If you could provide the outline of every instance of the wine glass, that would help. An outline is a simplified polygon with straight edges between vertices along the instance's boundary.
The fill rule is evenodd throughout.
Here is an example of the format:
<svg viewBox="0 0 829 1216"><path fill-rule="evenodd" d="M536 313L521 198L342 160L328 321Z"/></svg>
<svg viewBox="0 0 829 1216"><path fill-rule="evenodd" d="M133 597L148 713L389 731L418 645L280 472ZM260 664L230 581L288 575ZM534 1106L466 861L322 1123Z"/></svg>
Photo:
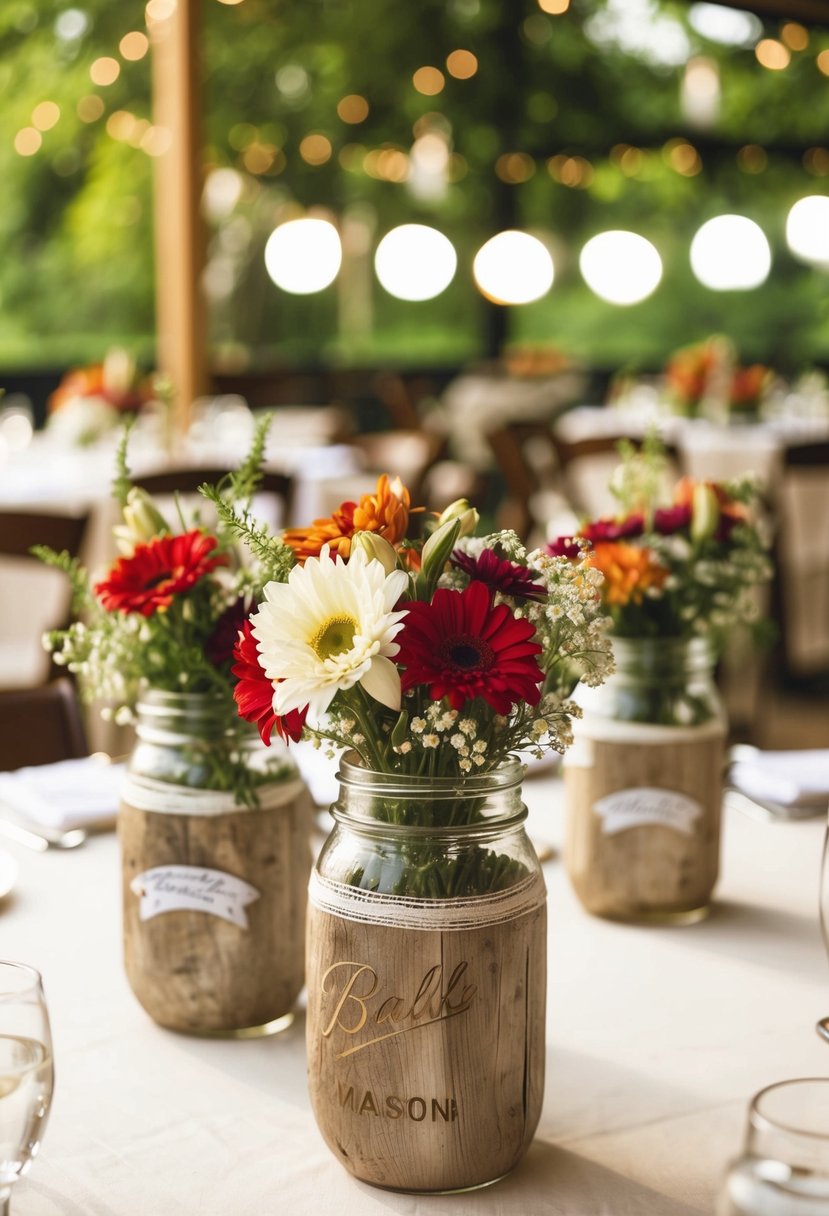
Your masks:
<svg viewBox="0 0 829 1216"><path fill-rule="evenodd" d="M39 1146L51 1102L53 1083L52 1046L47 1008L40 975L34 968L20 963L0 961L0 1216L9 1216L9 1204L12 1184L26 1171Z"/></svg>
<svg viewBox="0 0 829 1216"><path fill-rule="evenodd" d="M729 1167L716 1209L717 1216L829 1216L829 1078L806 1078L780 1082L769 1086L755 1095L750 1104L743 1152Z"/></svg>
<svg viewBox="0 0 829 1216"><path fill-rule="evenodd" d="M820 875L819 906L819 917L822 936L826 950L829 951L829 827L827 827L824 843ZM817 1023L816 1028L819 1035L829 1042L829 1016L821 1018Z"/></svg>

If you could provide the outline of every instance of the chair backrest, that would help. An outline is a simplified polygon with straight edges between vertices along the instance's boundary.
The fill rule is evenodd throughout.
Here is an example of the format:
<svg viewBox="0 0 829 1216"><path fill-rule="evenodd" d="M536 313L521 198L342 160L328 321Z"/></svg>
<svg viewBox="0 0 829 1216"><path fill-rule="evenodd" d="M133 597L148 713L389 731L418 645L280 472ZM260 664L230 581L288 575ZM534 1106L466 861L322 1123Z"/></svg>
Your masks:
<svg viewBox="0 0 829 1216"><path fill-rule="evenodd" d="M89 518L88 514L74 515L27 511L1 511L0 516L0 557L29 557L31 546L38 544L46 545L60 552L65 550L73 557L78 556L85 536Z"/></svg>
<svg viewBox="0 0 829 1216"><path fill-rule="evenodd" d="M772 588L772 607L778 630L777 664L789 678L825 677L829 671L829 441L790 445L782 452L782 470L774 485L772 506L775 514L774 577Z"/></svg>
<svg viewBox="0 0 829 1216"><path fill-rule="evenodd" d="M367 432L352 438L352 445L359 449L365 470L388 473L390 477L399 476L410 491L413 506L432 505L423 502L425 480L428 473L443 452L445 445L445 437L428 431L399 429L379 432Z"/></svg>
<svg viewBox="0 0 829 1216"><path fill-rule="evenodd" d="M180 468L168 469L156 473L137 475L133 478L133 483L155 497L179 494L192 496L197 494L200 486L206 483L215 484L228 474L227 468L185 466ZM270 524L283 526L292 519L295 490L294 480L290 475L266 470L262 475L256 494L266 495L276 501L278 509L268 520Z"/></svg>
<svg viewBox="0 0 829 1216"><path fill-rule="evenodd" d="M70 590L68 582L60 572L46 568L29 552L32 546L41 544L75 558L80 555L88 531L89 515L14 510L0 512L0 688L39 684L62 673L48 659L41 645L42 634L48 630L65 628L70 622Z"/></svg>
<svg viewBox="0 0 829 1216"><path fill-rule="evenodd" d="M577 514L595 518L618 511L618 505L609 488L610 477L620 462L618 444L623 440L637 450L641 448L644 441L640 436L596 435L568 441L554 435L553 440L561 473L564 493ZM675 445L663 444L667 464L663 488L664 494L669 494L681 470L681 457Z"/></svg>
<svg viewBox="0 0 829 1216"><path fill-rule="evenodd" d="M69 679L63 678L39 687L0 691L0 771L8 771L23 767L79 758L89 754L83 720L75 686Z"/></svg>
<svg viewBox="0 0 829 1216"><path fill-rule="evenodd" d="M534 517L533 501L537 493L557 478L557 462L550 423L545 420L507 423L487 431L486 436L504 485L505 494L498 508L496 521L499 527L514 529L525 542L535 526L541 522Z"/></svg>

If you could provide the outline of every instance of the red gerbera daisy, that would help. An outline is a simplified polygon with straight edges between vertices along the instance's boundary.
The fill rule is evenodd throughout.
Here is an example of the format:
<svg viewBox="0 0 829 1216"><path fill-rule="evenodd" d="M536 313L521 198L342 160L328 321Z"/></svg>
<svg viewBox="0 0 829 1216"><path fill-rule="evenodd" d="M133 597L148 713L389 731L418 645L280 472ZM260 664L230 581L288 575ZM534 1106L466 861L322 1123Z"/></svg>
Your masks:
<svg viewBox="0 0 829 1216"><path fill-rule="evenodd" d="M416 601L409 604L403 630L396 639L400 646L397 662L403 669L401 681L404 692L417 684L428 684L430 696L436 701L446 697L454 709L459 709L469 700L480 696L500 714L506 715L519 700L537 705L541 695L540 685L545 678L535 658L543 648L529 639L535 634L531 622L514 617L507 605L493 606L490 592L481 582L473 581L461 592L438 588L431 602Z"/></svg>
<svg viewBox="0 0 829 1216"><path fill-rule="evenodd" d="M273 729L285 740L299 741L305 724L307 706L301 710L293 709L283 716L277 715L273 708L274 683L268 678L259 663L257 645L250 622L246 620L233 650L234 664L230 671L239 679L233 691L239 714L244 720L256 724L263 742L269 746Z"/></svg>
<svg viewBox="0 0 829 1216"><path fill-rule="evenodd" d="M239 597L236 601L223 611L217 620L211 634L204 643L204 653L209 662L218 667L229 661L234 656L236 641L246 619L247 609L244 597Z"/></svg>
<svg viewBox="0 0 829 1216"><path fill-rule="evenodd" d="M564 556L571 560L576 560L580 559L582 552L577 540L572 536L561 536L548 543L546 547L546 552L552 556Z"/></svg>
<svg viewBox="0 0 829 1216"><path fill-rule="evenodd" d="M498 557L494 550L484 549L476 558L459 550L454 551L451 557L452 564L466 573L472 580L481 582L491 589L513 597L540 601L546 599L547 593L543 586L533 581L533 571Z"/></svg>
<svg viewBox="0 0 829 1216"><path fill-rule="evenodd" d="M217 539L196 529L176 536L161 535L146 543L137 544L132 555L118 559L105 579L95 585L95 591L106 611L136 612L146 617L170 607L175 596L187 591L217 566L227 564L227 558L218 552Z"/></svg>
<svg viewBox="0 0 829 1216"><path fill-rule="evenodd" d="M579 535L593 543L608 541L614 541L641 535L644 530L644 516L638 513L634 513L620 520L613 518L603 518L590 522L583 527Z"/></svg>
<svg viewBox="0 0 829 1216"><path fill-rule="evenodd" d="M653 521L654 530L661 535L671 535L686 528L690 527L692 516L690 504L679 504L665 508L655 509Z"/></svg>

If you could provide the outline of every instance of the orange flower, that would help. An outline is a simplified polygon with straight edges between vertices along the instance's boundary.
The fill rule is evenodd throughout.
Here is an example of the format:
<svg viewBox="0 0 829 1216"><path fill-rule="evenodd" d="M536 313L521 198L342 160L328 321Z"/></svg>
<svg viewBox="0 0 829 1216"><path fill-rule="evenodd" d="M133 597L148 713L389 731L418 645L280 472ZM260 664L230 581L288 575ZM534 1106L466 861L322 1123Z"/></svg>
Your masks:
<svg viewBox="0 0 829 1216"><path fill-rule="evenodd" d="M622 607L631 602L639 605L649 589L661 589L669 572L657 561L653 551L646 547L639 547L622 542L598 542L589 554L589 564L602 572L605 578L603 595L608 607Z"/></svg>
<svg viewBox="0 0 829 1216"><path fill-rule="evenodd" d="M742 408L755 408L758 404L772 377L770 369L761 364L755 364L748 367L735 369L732 377L730 391L730 403L733 407Z"/></svg>
<svg viewBox="0 0 829 1216"><path fill-rule="evenodd" d="M298 562L303 563L309 557L319 555L323 545L328 544L332 555L340 554L344 559L350 555L351 539L356 532L365 531L378 533L395 546L404 538L410 513L410 494L397 477L392 483L384 473L379 477L375 493L363 495L358 503L344 502L327 518L315 520L310 527L290 529L284 533L284 540L294 551Z"/></svg>

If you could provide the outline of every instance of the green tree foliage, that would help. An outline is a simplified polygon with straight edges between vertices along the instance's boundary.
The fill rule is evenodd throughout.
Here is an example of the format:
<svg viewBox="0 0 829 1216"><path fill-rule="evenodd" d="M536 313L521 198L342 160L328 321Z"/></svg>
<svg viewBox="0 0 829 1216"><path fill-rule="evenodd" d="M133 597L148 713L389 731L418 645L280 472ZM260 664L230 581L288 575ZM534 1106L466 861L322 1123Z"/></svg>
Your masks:
<svg viewBox="0 0 829 1216"><path fill-rule="evenodd" d="M829 192L829 86L815 59L829 44L826 32L812 30L783 71L765 70L754 55L757 36L782 37L778 22L733 46L715 42L696 31L683 0L572 0L565 15L549 15L533 0L246 0L234 6L203 0L204 127L209 235L207 283L215 359L236 366L325 359L457 362L478 356L499 339L550 343L600 365L658 366L670 350L718 329L732 335L747 358L764 358L789 368L829 357L829 321L825 273L796 263L784 246L784 215L799 196ZM150 56L126 61L118 48L125 33L144 30L144 4L135 0L6 0L0 8L0 79L5 117L0 156L6 191L0 214L0 364L58 364L96 357L118 340L148 361L152 352L153 288ZM695 282L688 267L688 245L698 224L722 210L758 220L773 244L774 270L765 288L749 293L711 293ZM308 209L321 209L340 224L347 249L339 283L312 297L289 296L271 284L264 270L263 249L273 226ZM545 236L555 256L556 284L537 304L495 314L471 284L471 262L482 241L502 227L525 227ZM402 222L431 223L449 235L458 250L459 272L443 296L424 304L395 301L374 281L370 256L383 233ZM579 278L578 252L585 239L606 228L629 228L650 238L662 254L666 277L651 299L625 310L598 301ZM716 63L721 87L717 118L696 126L682 109L681 88L686 60L704 55ZM449 156L444 183L412 174L412 143L427 131L443 139ZM121 69L112 85L94 85L89 68L101 56L115 58ZM463 79L447 70L447 57L461 48L477 57L477 71ZM425 66L441 71L444 85L433 95L416 90L412 75ZM60 106L59 121L36 134L36 107L47 100ZM365 98L365 114L348 115L343 98ZM671 151L679 144L697 150L690 167ZM658 27L667 35L670 54L654 40Z"/></svg>

